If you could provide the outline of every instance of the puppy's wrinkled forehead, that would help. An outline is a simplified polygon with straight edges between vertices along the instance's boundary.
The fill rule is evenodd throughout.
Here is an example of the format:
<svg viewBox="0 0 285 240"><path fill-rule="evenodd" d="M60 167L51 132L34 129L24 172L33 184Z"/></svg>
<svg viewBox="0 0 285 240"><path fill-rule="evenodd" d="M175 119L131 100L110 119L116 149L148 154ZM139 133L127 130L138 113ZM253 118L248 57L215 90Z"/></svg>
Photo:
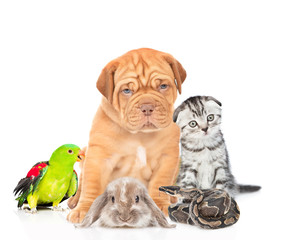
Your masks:
<svg viewBox="0 0 285 240"><path fill-rule="evenodd" d="M115 84L122 80L133 79L139 80L142 85L146 86L150 84L152 80L159 78L170 78L174 79L174 75L172 70L170 66L161 55L157 55L152 52L147 51L143 52L138 51L136 52L132 52L132 54L126 54L120 59L120 63L115 73L114 78Z"/></svg>

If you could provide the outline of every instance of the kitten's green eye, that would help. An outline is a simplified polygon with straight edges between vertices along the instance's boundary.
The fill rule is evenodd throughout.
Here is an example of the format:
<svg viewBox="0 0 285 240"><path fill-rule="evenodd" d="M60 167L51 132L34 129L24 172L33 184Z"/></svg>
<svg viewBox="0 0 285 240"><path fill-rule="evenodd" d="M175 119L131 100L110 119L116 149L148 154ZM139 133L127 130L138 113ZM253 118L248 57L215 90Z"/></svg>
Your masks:
<svg viewBox="0 0 285 240"><path fill-rule="evenodd" d="M197 122L195 121L190 121L189 124L189 126L193 128L197 126Z"/></svg>
<svg viewBox="0 0 285 240"><path fill-rule="evenodd" d="M209 121L213 121L214 120L214 116L215 115L211 114L207 116L207 120Z"/></svg>

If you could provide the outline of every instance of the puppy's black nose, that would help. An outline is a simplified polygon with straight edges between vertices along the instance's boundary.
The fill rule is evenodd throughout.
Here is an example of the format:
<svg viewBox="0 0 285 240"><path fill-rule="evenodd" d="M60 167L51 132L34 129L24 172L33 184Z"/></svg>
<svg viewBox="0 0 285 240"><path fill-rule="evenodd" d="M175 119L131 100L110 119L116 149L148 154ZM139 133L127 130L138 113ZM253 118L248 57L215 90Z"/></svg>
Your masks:
<svg viewBox="0 0 285 240"><path fill-rule="evenodd" d="M142 104L140 107L141 111L143 112L145 116L150 116L154 110L154 108L155 108L153 104L148 104L149 103L145 104Z"/></svg>
<svg viewBox="0 0 285 240"><path fill-rule="evenodd" d="M206 133L208 129L208 127L200 129Z"/></svg>

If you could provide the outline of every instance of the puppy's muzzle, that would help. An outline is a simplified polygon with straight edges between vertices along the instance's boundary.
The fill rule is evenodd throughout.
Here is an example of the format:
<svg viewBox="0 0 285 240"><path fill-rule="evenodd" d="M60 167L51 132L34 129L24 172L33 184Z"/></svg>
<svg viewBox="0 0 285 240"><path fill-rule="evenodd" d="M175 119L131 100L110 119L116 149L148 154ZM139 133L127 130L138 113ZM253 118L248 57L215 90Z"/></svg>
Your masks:
<svg viewBox="0 0 285 240"><path fill-rule="evenodd" d="M155 106L153 104L149 103L144 103L146 104L142 104L140 107L140 109L145 116L151 116L155 108Z"/></svg>

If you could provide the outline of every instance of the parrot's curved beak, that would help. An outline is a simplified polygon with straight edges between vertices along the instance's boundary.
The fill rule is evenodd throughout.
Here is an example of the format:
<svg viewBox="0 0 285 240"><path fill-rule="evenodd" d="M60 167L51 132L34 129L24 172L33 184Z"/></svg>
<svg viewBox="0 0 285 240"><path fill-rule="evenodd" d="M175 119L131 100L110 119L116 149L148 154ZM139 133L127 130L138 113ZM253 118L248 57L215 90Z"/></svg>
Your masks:
<svg viewBox="0 0 285 240"><path fill-rule="evenodd" d="M85 151L84 150L80 150L80 151L78 155L77 162L79 162L85 159Z"/></svg>

